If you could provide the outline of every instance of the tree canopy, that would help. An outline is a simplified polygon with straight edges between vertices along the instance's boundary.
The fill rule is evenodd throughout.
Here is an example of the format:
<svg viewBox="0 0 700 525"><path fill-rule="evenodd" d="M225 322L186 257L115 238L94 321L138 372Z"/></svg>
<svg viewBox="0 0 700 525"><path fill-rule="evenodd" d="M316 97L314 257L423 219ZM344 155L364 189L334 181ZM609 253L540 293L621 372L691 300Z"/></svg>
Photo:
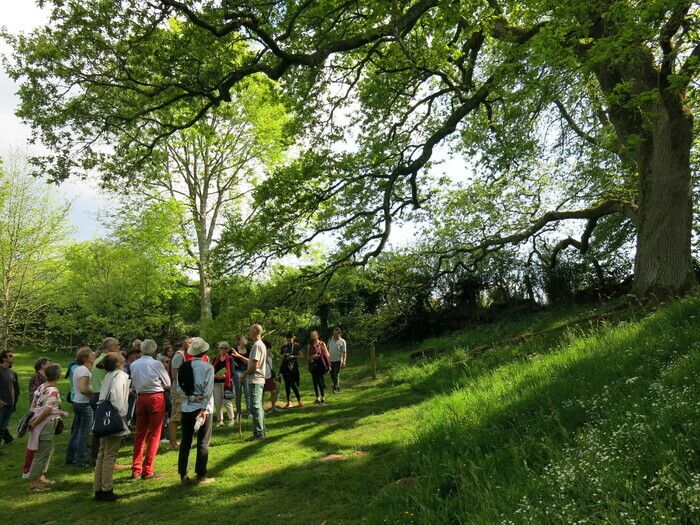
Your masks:
<svg viewBox="0 0 700 525"><path fill-rule="evenodd" d="M692 187L690 154L693 144L694 81L698 70L697 4L686 0L517 1L513 0L416 0L412 2L324 1L235 2L223 1L44 2L52 7L51 23L29 35L11 37L16 51L8 70L21 81L19 115L33 125L36 138L50 147L52 152L36 161L52 178L61 179L85 169L97 169L106 181L138 173L164 140L202 120L213 109L234 99L248 79L262 75L279 82L295 117L299 156L260 185L255 199L278 212L258 214L238 239L242 242L265 232L268 247L279 254L298 250L321 234L338 233L333 268L344 264L363 265L386 248L393 226L431 207L443 184L428 175L440 149L469 158L472 185L452 202L467 221L452 220L460 240L443 247L440 236L428 241L441 269L470 264L503 245L531 240L538 254L537 236L566 221L583 221L579 234L561 235L547 246L550 257L571 246L587 252L591 235L605 216L622 216L633 225L636 238L635 290L639 295L681 293L696 283L691 264ZM507 214L493 210L491 194Z"/></svg>

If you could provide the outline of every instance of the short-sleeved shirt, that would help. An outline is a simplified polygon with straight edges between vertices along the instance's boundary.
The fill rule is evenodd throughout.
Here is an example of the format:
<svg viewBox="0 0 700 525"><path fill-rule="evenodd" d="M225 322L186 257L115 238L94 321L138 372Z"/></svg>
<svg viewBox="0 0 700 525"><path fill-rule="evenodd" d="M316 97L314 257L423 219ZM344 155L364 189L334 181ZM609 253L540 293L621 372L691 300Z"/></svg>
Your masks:
<svg viewBox="0 0 700 525"><path fill-rule="evenodd" d="M185 362L185 358L182 352L179 351L174 354L170 361L170 374L172 377L172 370L179 369L180 366ZM176 390L178 385L177 379L175 377L172 381L172 390Z"/></svg>
<svg viewBox="0 0 700 525"><path fill-rule="evenodd" d="M255 369L253 373L249 374L247 377L249 384L259 384L264 385L268 367L267 360L267 350L262 340L258 340L253 343L251 351L248 359L257 361L262 364L260 368Z"/></svg>
<svg viewBox="0 0 700 525"><path fill-rule="evenodd" d="M331 338L328 343L328 347L331 361L334 362L341 361L342 359L343 353L345 353L347 348L346 342L342 337L337 340Z"/></svg>
<svg viewBox="0 0 700 525"><path fill-rule="evenodd" d="M90 403L90 397L82 393L78 388L79 379L83 377L88 377L89 379L92 375L90 370L84 365L79 365L81 366L77 366L73 372L72 379L72 401L75 403Z"/></svg>
<svg viewBox="0 0 700 525"><path fill-rule="evenodd" d="M0 397L8 406L12 407L16 406L19 393L19 388L18 377L15 371L4 367L0 367Z"/></svg>

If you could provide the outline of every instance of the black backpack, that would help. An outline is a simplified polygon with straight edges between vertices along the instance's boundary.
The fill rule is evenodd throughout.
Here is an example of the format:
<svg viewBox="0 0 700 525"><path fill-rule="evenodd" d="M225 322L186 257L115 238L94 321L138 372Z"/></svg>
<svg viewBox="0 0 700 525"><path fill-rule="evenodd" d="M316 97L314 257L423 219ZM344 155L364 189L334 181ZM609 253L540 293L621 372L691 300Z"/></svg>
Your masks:
<svg viewBox="0 0 700 525"><path fill-rule="evenodd" d="M179 387L185 392L188 397L194 395L194 375L192 365L192 361L185 361L179 368L177 378Z"/></svg>

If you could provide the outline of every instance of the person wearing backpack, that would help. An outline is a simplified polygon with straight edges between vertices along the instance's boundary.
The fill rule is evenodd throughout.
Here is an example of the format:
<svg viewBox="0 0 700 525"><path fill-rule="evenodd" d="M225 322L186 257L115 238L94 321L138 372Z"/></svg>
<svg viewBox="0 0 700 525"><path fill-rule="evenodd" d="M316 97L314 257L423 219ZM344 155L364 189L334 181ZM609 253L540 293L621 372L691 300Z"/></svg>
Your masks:
<svg viewBox="0 0 700 525"><path fill-rule="evenodd" d="M122 437L130 433L124 420L124 430L116 434L106 435L99 438L99 448L93 481L94 499L98 501L112 502L120 498L113 492L113 472ZM125 419L127 415L129 406L129 394L131 381L123 368L126 359L119 353L110 353L103 361L106 374L102 382L99 398L99 403L110 402L117 411L120 418Z"/></svg>
<svg viewBox="0 0 700 525"><path fill-rule="evenodd" d="M185 362L180 366L178 376L178 393L183 397L181 426L182 430L182 437L179 450L178 467L182 486L187 486L193 483L188 474L190 451L195 431L197 434L197 446L195 470L197 484L207 484L213 482L214 478L207 478L208 450L212 432L212 417L214 409L214 367L204 359L209 348L209 344L201 338L193 337L187 352L191 359Z"/></svg>

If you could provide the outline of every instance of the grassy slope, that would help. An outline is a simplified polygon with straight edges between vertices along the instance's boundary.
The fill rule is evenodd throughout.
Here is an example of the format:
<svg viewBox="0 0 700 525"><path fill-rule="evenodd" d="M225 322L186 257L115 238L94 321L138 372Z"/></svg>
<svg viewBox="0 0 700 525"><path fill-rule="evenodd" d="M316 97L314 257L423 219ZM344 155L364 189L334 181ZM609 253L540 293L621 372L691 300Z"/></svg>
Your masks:
<svg viewBox="0 0 700 525"><path fill-rule="evenodd" d="M591 313L587 307L505 317L500 322L440 337L423 344L445 351L445 359L413 364L407 357L413 347L383 351L379 361L383 375L378 381L367 380L367 364L356 364L345 372L346 390L324 407L311 406L268 418L270 439L260 446L240 442L236 431L215 429L210 458L210 474L218 478L217 485L184 490L177 487L176 452L166 452L157 457L157 467L168 474L160 481L127 483L128 472L116 472L117 491L129 497L110 507L106 522L190 522L195 511L198 519L263 523L279 520L286 523L489 523L572 523L578 520L593 523L696 523L700 505L700 394L697 379L700 368L700 299L690 298L644 318L640 312L615 314L604 326L579 327L535 337L521 344L499 347L473 359L467 350L525 330L542 330ZM58 481L54 492L29 496L19 476L24 440L4 449L6 455L0 457L0 515L12 511L16 523L93 523L99 507L89 500L91 473L62 466L66 435L57 439L57 454L49 474ZM21 354L16 365L25 384L35 355ZM318 461L327 454L341 454L347 459L335 462ZM129 448L123 447L119 462L128 464ZM366 360L357 349L353 354L355 364ZM310 379L302 378L308 402Z"/></svg>

